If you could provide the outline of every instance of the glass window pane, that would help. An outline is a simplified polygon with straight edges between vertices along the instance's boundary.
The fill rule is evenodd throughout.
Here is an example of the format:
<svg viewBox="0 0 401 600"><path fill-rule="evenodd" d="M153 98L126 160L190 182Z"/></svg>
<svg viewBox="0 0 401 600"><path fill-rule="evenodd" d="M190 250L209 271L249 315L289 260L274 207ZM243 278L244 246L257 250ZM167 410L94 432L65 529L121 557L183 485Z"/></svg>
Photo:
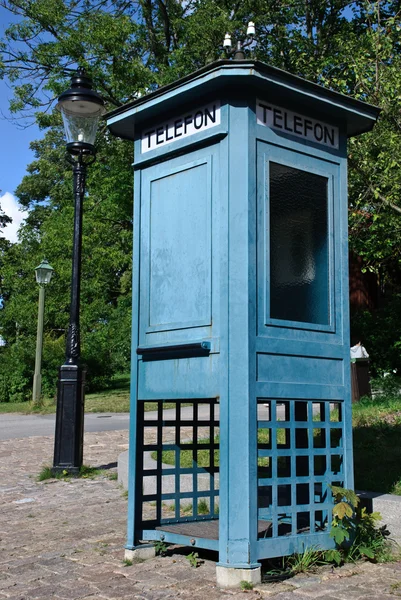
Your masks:
<svg viewBox="0 0 401 600"><path fill-rule="evenodd" d="M270 258L270 308L270 318L326 325L330 322L329 305L328 207L328 179L322 176L276 163L270 161Z"/></svg>

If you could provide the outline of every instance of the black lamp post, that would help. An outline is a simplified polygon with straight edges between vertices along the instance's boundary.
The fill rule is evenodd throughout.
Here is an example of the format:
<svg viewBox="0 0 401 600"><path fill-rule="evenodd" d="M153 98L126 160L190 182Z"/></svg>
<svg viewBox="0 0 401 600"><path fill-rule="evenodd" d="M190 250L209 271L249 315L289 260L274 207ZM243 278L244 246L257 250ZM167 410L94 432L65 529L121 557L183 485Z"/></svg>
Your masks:
<svg viewBox="0 0 401 600"><path fill-rule="evenodd" d="M71 79L71 88L61 94L56 107L62 115L67 142L68 160L73 165L74 195L75 200L71 290L70 319L66 347L66 360L59 370L53 471L66 471L77 474L82 466L83 452L84 400L85 370L80 363L80 328L79 324L81 265L82 227L83 203L87 165L95 161L95 149L94 144L99 118L105 113L104 102L100 95L92 89L92 81L80 68Z"/></svg>

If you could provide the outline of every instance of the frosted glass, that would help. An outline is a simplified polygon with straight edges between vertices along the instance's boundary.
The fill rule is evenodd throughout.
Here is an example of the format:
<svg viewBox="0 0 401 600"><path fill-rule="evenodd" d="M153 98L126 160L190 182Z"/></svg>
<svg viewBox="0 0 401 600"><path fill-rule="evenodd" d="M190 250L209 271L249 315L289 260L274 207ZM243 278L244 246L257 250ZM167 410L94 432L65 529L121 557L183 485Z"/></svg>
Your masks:
<svg viewBox="0 0 401 600"><path fill-rule="evenodd" d="M323 325L329 324L330 315L329 309L328 220L328 179L322 176L276 163L270 161L270 203L269 207L270 225L270 259L270 318Z"/></svg>

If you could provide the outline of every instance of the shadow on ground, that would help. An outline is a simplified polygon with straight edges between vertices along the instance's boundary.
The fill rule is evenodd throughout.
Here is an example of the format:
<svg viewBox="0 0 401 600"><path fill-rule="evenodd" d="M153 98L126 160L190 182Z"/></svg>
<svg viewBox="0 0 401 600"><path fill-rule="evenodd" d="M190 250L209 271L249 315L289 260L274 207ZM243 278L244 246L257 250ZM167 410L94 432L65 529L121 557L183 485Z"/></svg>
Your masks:
<svg viewBox="0 0 401 600"><path fill-rule="evenodd" d="M387 493L397 493L401 496L401 423L391 424L381 421L355 427L353 431L354 453L355 489Z"/></svg>

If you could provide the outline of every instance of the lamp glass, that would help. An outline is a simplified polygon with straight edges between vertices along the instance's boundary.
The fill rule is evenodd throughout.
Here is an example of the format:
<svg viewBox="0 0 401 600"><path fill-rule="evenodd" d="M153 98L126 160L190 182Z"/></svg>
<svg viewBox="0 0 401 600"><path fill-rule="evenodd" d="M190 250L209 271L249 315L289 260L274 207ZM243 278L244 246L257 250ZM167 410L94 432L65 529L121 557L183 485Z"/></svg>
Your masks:
<svg viewBox="0 0 401 600"><path fill-rule="evenodd" d="M256 33L255 26L254 22L250 21L248 24L247 29L247 35L250 36L255 36Z"/></svg>
<svg viewBox="0 0 401 600"><path fill-rule="evenodd" d="M67 143L83 142L94 146L99 119L105 110L100 104L84 100L67 100L60 103L60 108L62 116Z"/></svg>
<svg viewBox="0 0 401 600"><path fill-rule="evenodd" d="M45 259L39 266L35 268L35 272L36 280L39 285L47 285L51 280L54 270Z"/></svg>
<svg viewBox="0 0 401 600"><path fill-rule="evenodd" d="M225 36L223 43L223 47L225 47L230 48L232 44L231 38L230 34L226 33Z"/></svg>

